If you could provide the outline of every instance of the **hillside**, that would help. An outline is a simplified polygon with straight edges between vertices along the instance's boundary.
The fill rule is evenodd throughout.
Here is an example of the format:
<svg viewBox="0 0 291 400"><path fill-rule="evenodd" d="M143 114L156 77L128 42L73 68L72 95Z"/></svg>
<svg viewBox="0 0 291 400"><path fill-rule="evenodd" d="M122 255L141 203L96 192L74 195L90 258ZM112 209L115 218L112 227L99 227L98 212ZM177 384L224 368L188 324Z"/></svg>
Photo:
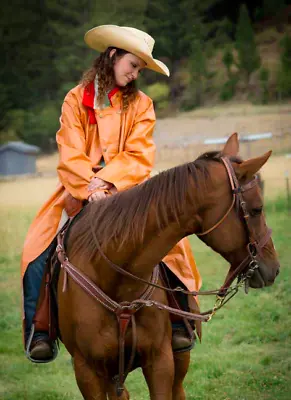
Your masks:
<svg viewBox="0 0 291 400"><path fill-rule="evenodd" d="M280 56L282 51L280 43L286 33L291 34L291 25L282 25L280 31L274 26L267 27L262 30L263 26L257 27L258 31L256 34L256 42L262 63L261 68L266 68L269 72L269 80L268 85L270 100L271 102L279 100L276 95L277 79L280 62ZM211 86L205 96L205 104L210 105L219 103L223 103L218 96L221 88L227 79L227 70L222 60L225 49L225 47L216 53L209 63L210 71L213 75L211 82ZM231 100L231 102L243 101L258 101L261 88L260 77L260 69L252 74L249 86L247 88L241 79L238 83L235 95ZM233 49L233 55L237 63L237 53L232 42L227 45ZM237 73L238 69L234 66L232 68L232 73Z"/></svg>

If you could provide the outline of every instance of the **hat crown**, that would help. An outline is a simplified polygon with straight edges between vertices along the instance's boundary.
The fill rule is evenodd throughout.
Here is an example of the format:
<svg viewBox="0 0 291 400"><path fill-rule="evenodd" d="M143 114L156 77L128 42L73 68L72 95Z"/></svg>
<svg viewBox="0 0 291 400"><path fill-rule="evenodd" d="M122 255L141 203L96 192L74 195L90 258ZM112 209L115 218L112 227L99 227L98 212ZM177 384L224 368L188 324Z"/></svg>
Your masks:
<svg viewBox="0 0 291 400"><path fill-rule="evenodd" d="M136 36L138 39L143 41L146 45L150 53L152 53L155 41L152 36L151 36L145 32L135 28L129 27L120 27L123 29L128 31L132 34Z"/></svg>
<svg viewBox="0 0 291 400"><path fill-rule="evenodd" d="M125 26L109 25L101 25L86 32L84 39L88 46L100 52L105 52L107 48L114 47L119 48L135 55L145 62L145 67L168 76L170 75L168 67L161 61L153 58L152 54L155 42L152 36L145 32L135 28Z"/></svg>

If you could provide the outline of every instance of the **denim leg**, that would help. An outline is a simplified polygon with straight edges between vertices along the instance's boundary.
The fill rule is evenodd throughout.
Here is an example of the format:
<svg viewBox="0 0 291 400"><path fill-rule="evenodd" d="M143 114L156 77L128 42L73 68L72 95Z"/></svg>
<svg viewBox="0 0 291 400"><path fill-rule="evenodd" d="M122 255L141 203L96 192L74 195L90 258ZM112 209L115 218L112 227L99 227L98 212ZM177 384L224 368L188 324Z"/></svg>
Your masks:
<svg viewBox="0 0 291 400"><path fill-rule="evenodd" d="M186 286L181 282L171 270L167 267L166 268L166 273L170 284L170 288L181 287L186 290L187 290ZM186 294L180 292L176 292L174 296L180 307L183 311L185 311L189 312L188 297ZM178 321L171 321L172 327L173 329L181 327L184 327L185 325L182 319Z"/></svg>
<svg viewBox="0 0 291 400"><path fill-rule="evenodd" d="M24 283L24 300L25 322L25 338L27 339L31 329L32 323L35 313L38 299L46 262L49 253L51 248L51 244L48 248L33 261L29 265L24 276L23 285Z"/></svg>

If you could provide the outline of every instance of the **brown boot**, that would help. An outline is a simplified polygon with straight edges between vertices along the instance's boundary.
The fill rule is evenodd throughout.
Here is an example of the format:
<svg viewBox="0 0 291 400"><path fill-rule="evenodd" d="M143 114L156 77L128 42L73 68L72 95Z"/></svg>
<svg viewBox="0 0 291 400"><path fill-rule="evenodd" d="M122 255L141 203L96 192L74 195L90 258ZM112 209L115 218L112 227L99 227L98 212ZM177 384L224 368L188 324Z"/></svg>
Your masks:
<svg viewBox="0 0 291 400"><path fill-rule="evenodd" d="M32 342L30 353L30 357L35 360L48 360L53 358L53 350L51 341L47 339L41 338L39 338Z"/></svg>
<svg viewBox="0 0 291 400"><path fill-rule="evenodd" d="M183 327L178 327L173 329L172 334L172 347L173 351L187 351L193 348L193 347L195 343L195 336L193 332L193 338L190 338L189 334L185 328Z"/></svg>

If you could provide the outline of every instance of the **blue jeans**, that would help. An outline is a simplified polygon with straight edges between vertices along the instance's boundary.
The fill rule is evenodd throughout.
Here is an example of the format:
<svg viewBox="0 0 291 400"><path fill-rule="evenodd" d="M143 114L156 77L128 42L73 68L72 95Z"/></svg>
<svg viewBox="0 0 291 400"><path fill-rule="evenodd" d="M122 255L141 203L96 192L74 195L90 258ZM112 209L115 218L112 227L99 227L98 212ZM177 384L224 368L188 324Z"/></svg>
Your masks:
<svg viewBox="0 0 291 400"><path fill-rule="evenodd" d="M24 286L24 300L25 322L25 339L26 341L31 330L33 319L35 314L41 286L42 280L47 259L52 245L51 245L34 260L29 264L24 276L23 284ZM46 336L46 334L42 333L38 333L34 336Z"/></svg>

